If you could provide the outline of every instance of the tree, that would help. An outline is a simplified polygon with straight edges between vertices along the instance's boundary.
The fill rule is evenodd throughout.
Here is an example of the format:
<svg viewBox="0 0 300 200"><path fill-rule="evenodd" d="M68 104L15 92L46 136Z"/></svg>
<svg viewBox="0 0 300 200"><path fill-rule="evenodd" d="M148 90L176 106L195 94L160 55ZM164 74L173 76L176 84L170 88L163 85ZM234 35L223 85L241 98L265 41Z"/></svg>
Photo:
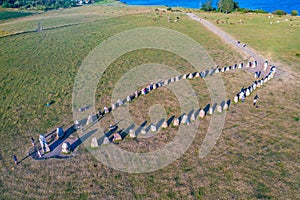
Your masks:
<svg viewBox="0 0 300 200"><path fill-rule="evenodd" d="M220 0L218 3L218 8L220 12L222 12L226 13L226 14L231 12L234 11L235 7L235 4L233 0Z"/></svg>
<svg viewBox="0 0 300 200"><path fill-rule="evenodd" d="M202 5L201 9L205 11L212 11L213 9L212 3L213 5L213 0L208 0Z"/></svg>
<svg viewBox="0 0 300 200"><path fill-rule="evenodd" d="M293 16L297 16L298 15L298 11L296 10L292 10L291 15Z"/></svg>

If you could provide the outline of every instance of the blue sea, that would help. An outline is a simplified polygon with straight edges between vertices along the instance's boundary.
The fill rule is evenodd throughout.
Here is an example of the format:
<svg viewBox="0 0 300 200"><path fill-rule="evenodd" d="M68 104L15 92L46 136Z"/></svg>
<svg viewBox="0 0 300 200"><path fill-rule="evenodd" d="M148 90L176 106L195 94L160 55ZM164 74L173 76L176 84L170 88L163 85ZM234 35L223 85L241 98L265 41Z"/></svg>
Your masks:
<svg viewBox="0 0 300 200"><path fill-rule="evenodd" d="M278 9L286 11L287 13L291 13L292 10L298 10L298 13L300 13L300 0L233 0L238 3L241 8L246 8L256 10L256 9L260 9L264 10L268 12L271 12ZM201 6L201 4L206 2L206 0L153 0L122 0L120 1L129 5L162 5L172 7L179 7L192 8L199 9ZM214 7L217 7L217 4L218 0L214 0Z"/></svg>

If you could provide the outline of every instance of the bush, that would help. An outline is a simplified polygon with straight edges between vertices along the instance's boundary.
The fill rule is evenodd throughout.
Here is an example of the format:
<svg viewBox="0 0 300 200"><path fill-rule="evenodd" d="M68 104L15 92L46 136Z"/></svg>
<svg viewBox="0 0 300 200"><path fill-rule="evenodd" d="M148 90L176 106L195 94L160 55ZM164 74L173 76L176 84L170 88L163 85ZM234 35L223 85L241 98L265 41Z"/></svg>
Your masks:
<svg viewBox="0 0 300 200"><path fill-rule="evenodd" d="M291 15L293 16L297 16L298 15L298 11L296 10L292 10Z"/></svg>
<svg viewBox="0 0 300 200"><path fill-rule="evenodd" d="M272 12L272 14L282 16L282 15L286 15L287 13L285 11L281 10L276 10Z"/></svg>

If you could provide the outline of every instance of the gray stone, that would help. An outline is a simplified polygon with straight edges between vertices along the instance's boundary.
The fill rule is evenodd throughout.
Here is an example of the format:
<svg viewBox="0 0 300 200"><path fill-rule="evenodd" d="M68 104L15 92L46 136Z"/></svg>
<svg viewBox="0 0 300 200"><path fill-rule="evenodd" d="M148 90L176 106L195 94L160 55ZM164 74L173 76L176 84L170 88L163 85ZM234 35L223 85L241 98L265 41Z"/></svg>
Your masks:
<svg viewBox="0 0 300 200"><path fill-rule="evenodd" d="M142 127L141 134L147 134L147 132L144 127L143 129Z"/></svg>
<svg viewBox="0 0 300 200"><path fill-rule="evenodd" d="M175 81L179 81L181 77L179 76L181 75L177 76L176 75Z"/></svg>
<svg viewBox="0 0 300 200"><path fill-rule="evenodd" d="M109 112L109 109L106 107L104 107L104 112L105 114Z"/></svg>
<svg viewBox="0 0 300 200"><path fill-rule="evenodd" d="M168 85L169 83L169 79L167 79L164 81L164 85Z"/></svg>
<svg viewBox="0 0 300 200"><path fill-rule="evenodd" d="M119 106L122 106L123 105L123 101L119 99L118 100L117 102Z"/></svg>
<svg viewBox="0 0 300 200"><path fill-rule="evenodd" d="M227 109L229 108L227 103L225 103L223 107L224 112L225 110L229 110Z"/></svg>
<svg viewBox="0 0 300 200"><path fill-rule="evenodd" d="M96 137L93 137L91 141L91 146L92 148L96 148L99 147L98 142Z"/></svg>
<svg viewBox="0 0 300 200"><path fill-rule="evenodd" d="M93 119L92 115L89 115L87 119L86 125L88 125L93 123Z"/></svg>
<svg viewBox="0 0 300 200"><path fill-rule="evenodd" d="M248 87L246 90L246 96L249 96L250 95L250 91Z"/></svg>
<svg viewBox="0 0 300 200"><path fill-rule="evenodd" d="M109 138L105 136L103 139L103 141L102 145L106 145L111 143L110 142Z"/></svg>
<svg viewBox="0 0 300 200"><path fill-rule="evenodd" d="M205 112L202 108L199 113L199 116L200 118L204 118L205 116Z"/></svg>
<svg viewBox="0 0 300 200"><path fill-rule="evenodd" d="M173 123L173 126L178 126L180 124L180 120L177 118L176 118Z"/></svg>
<svg viewBox="0 0 300 200"><path fill-rule="evenodd" d="M136 138L136 134L134 130L132 129L130 129L129 132L129 137L132 138Z"/></svg>
<svg viewBox="0 0 300 200"><path fill-rule="evenodd" d="M120 134L118 133L114 133L113 136L113 142L118 142L122 141L122 138Z"/></svg>
<svg viewBox="0 0 300 200"><path fill-rule="evenodd" d="M190 73L188 77L188 79L193 79L194 78L193 73Z"/></svg>
<svg viewBox="0 0 300 200"><path fill-rule="evenodd" d="M220 113L222 113L222 109L221 105L218 105L217 107L217 111Z"/></svg>
<svg viewBox="0 0 300 200"><path fill-rule="evenodd" d="M187 78L189 74L184 74L183 77L183 79L187 79Z"/></svg>
<svg viewBox="0 0 300 200"><path fill-rule="evenodd" d="M116 104L112 104L111 106L112 110L114 110L118 107L117 106Z"/></svg>
<svg viewBox="0 0 300 200"><path fill-rule="evenodd" d="M156 126L153 124L151 126L151 130L152 132L156 132L157 130Z"/></svg>
<svg viewBox="0 0 300 200"><path fill-rule="evenodd" d="M234 98L234 103L238 103L239 98L240 97L236 96Z"/></svg>
<svg viewBox="0 0 300 200"><path fill-rule="evenodd" d="M164 121L162 125L162 128L167 128L168 126L168 125L167 121Z"/></svg>
<svg viewBox="0 0 300 200"><path fill-rule="evenodd" d="M196 120L195 113L192 113L191 116L191 121L195 121Z"/></svg>
<svg viewBox="0 0 300 200"><path fill-rule="evenodd" d="M64 129L63 131L62 127L58 127L56 131L56 137L57 139L61 139L64 135Z"/></svg>
<svg viewBox="0 0 300 200"><path fill-rule="evenodd" d="M61 152L65 154L67 154L71 152L71 148L70 150L71 147L69 142L65 142L62 144L62 148Z"/></svg>
<svg viewBox="0 0 300 200"><path fill-rule="evenodd" d="M182 124L186 124L190 121L188 121L188 116L186 114L182 116L181 124L182 122Z"/></svg>
<svg viewBox="0 0 300 200"><path fill-rule="evenodd" d="M211 116L213 113L213 108L211 107L210 106L208 114L209 113Z"/></svg>
<svg viewBox="0 0 300 200"><path fill-rule="evenodd" d="M129 96L131 95L127 96L127 102L130 102L131 100L131 96Z"/></svg>

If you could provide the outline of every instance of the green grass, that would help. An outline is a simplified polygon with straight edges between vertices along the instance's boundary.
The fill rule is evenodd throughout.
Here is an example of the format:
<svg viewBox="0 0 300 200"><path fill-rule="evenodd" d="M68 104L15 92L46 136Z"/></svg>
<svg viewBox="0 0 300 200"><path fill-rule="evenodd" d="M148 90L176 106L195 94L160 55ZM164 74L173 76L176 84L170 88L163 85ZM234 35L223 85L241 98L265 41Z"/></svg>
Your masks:
<svg viewBox="0 0 300 200"><path fill-rule="evenodd" d="M206 16L208 20L233 36L235 39L247 44L264 55L267 59L283 63L287 65L291 65L295 69L299 70L299 65L300 59L298 55L300 43L299 37L300 29L300 17L284 16L280 16L265 14L258 14L252 13L244 14L234 13L230 14L212 13L202 13L198 15L202 17ZM217 20L219 20L219 24L216 24Z"/></svg>
<svg viewBox="0 0 300 200"><path fill-rule="evenodd" d="M40 19L45 27L55 27L70 23L77 23L76 25L51 29L40 32L29 33L0 38L0 117L1 121L0 138L0 191L2 199L35 199L47 196L51 199L208 199L239 199L272 198L296 199L299 191L299 132L299 93L296 78L282 76L271 81L256 92L260 97L258 104L260 109L252 108L252 97L241 104L231 107L227 113L225 126L221 136L212 152L203 159L199 159L198 151L208 127L210 117L203 119L196 137L186 153L172 164L160 170L145 174L132 174L116 171L100 163L81 145L76 157L64 160L54 159L35 161L30 158L15 167L12 161L12 155L16 154L20 158L26 156L30 146L30 136L37 138L40 133L48 132L61 125L69 126L72 122L72 94L74 79L83 60L98 44L115 34L138 27L161 27L168 28L184 33L199 42L207 51L216 63L221 65L230 64L240 61L241 56L197 23L182 15L179 23L168 23L168 16L175 17L178 13L165 13L161 18L149 8L89 6L58 11L53 11L34 16L9 21L0 25L0 29L10 31L10 33L34 29ZM167 65L183 73L191 71L193 67L185 60L169 52L158 50L144 49L124 54L110 65L98 85L95 104L102 107L108 104L113 89L120 77L126 72L134 67L144 63L157 63ZM137 124L149 119L148 110L153 104L162 103L170 115L180 113L176 96L164 88L132 102L130 109L131 116ZM134 152L145 152L159 148L167 143L173 138L177 128L171 127L162 131L154 137L142 140L125 140L119 144L120 148ZM253 75L243 71L222 74L228 98L232 97L241 88L241 84L246 85L253 81ZM210 101L204 81L197 79L190 82L198 97L200 107ZM101 122L102 127L107 127L114 119L109 115ZM52 100L56 102L48 107L43 105ZM254 49L259 42L253 40ZM137 14L138 10L146 14ZM282 36L280 31L276 37ZM290 40L287 45L292 45Z"/></svg>
<svg viewBox="0 0 300 200"><path fill-rule="evenodd" d="M33 14L35 13L30 12L14 11L6 11L0 10L0 21L3 20L11 19L14 18L18 18L28 16Z"/></svg>

